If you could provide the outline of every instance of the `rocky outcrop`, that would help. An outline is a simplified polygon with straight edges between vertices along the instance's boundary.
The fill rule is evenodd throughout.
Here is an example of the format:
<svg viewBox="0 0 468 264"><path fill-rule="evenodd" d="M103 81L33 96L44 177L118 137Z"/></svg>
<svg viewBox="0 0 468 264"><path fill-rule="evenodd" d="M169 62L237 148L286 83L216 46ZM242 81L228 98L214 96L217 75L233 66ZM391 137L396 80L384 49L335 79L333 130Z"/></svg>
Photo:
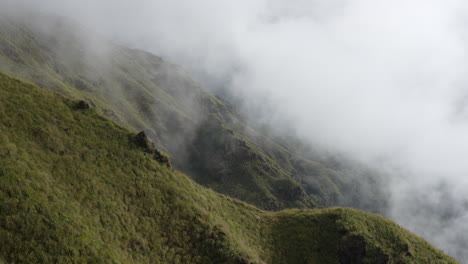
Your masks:
<svg viewBox="0 0 468 264"><path fill-rule="evenodd" d="M159 151L155 146L153 142L151 142L144 131L141 132L139 132L135 137L134 135L133 141L138 147L142 148L144 152L148 153L153 155L153 159L164 164L169 168L171 168L170 160L169 160L168 156Z"/></svg>
<svg viewBox="0 0 468 264"><path fill-rule="evenodd" d="M81 100L76 104L76 109L81 110L85 110L90 108L89 104L85 101Z"/></svg>

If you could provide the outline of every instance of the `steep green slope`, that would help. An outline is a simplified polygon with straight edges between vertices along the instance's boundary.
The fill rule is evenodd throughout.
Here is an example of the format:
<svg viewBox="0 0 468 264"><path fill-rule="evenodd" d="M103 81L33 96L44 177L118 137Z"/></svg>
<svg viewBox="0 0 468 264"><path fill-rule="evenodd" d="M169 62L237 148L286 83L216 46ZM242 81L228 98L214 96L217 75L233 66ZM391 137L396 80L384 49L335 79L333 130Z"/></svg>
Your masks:
<svg viewBox="0 0 468 264"><path fill-rule="evenodd" d="M83 99L95 107L97 111L117 122L121 125L134 131L144 131L157 145L171 156L175 167L182 170L200 183L213 189L256 205L262 208L276 210L281 208L344 205L384 212L385 202L383 192L369 170L365 168L353 169L336 167L298 152L296 147L287 141L281 141L268 137L246 125L232 110L231 106L210 94L197 84L180 68L148 53L115 45L107 42L76 25L62 18L29 14L23 17L2 13L0 17L0 69L14 77L23 79L76 99Z"/></svg>
<svg viewBox="0 0 468 264"><path fill-rule="evenodd" d="M197 184L183 174L173 170L141 134L137 135L100 116L94 109L79 101L70 100L52 92L0 74L0 262L15 263L274 263L457 263L406 230L379 216L350 209L291 210L274 213L262 211L244 203L216 193Z"/></svg>

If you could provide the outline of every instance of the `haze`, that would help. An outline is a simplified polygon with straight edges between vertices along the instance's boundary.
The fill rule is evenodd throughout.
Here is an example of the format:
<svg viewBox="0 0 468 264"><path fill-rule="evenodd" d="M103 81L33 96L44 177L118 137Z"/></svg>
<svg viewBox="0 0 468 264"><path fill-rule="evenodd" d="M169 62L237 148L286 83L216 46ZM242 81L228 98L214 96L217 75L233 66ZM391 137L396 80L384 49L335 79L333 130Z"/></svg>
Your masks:
<svg viewBox="0 0 468 264"><path fill-rule="evenodd" d="M415 0L408 1L336 0L245 0L241 1L209 0L189 1L133 0L81 0L3 1L5 7L13 11L28 8L70 17L120 43L147 50L184 66L197 79L215 92L228 91L242 100L245 113L259 122L267 122L273 127L295 131L312 145L340 152L384 170L393 177L389 178L392 196L390 218L425 238L462 262L468 263L468 240L463 234L468 234L468 161L468 23L468 4L460 0L431 1Z"/></svg>

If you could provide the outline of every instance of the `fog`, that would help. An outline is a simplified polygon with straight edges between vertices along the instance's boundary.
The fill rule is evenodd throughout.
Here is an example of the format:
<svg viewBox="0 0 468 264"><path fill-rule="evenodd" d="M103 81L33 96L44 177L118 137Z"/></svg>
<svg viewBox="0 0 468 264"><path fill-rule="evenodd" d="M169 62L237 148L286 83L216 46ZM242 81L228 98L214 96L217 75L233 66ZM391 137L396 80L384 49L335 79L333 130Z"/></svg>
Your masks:
<svg viewBox="0 0 468 264"><path fill-rule="evenodd" d="M415 0L406 1L344 0L253 0L231 1L221 0L177 1L147 0L72 0L10 1L0 0L13 11L22 7L60 14L72 18L120 43L147 50L184 66L197 79L215 91L222 88L242 99L245 112L266 104L270 106L266 110L250 114L275 126L287 126L312 144L341 152L372 165L378 164L387 171L393 171L390 187L392 195L390 218L425 238L462 262L468 263L468 204L468 81L468 4L460 0L431 1Z"/></svg>

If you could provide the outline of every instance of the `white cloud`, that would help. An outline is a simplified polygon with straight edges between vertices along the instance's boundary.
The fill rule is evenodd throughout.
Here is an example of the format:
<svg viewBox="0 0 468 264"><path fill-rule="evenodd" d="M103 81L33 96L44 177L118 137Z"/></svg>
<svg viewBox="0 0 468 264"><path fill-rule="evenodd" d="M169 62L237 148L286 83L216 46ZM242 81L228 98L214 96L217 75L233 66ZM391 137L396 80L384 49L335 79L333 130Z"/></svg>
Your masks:
<svg viewBox="0 0 468 264"><path fill-rule="evenodd" d="M293 0L245 0L241 1L213 0L188 1L139 0L61 1L55 0L33 1L6 1L16 5L22 3L30 7L68 15L125 43L151 51L182 64L194 73L220 80L230 79L229 87L255 105L265 95L275 107L275 121L287 120L305 137L314 143L320 143L368 161L384 156L408 172L405 181L394 183L394 218L400 223L425 234L427 238L461 257L468 258L468 252L449 243L456 233L468 227L459 220L456 225L445 226L442 233L425 232L418 224L428 217L424 214L419 215L405 204L414 198L414 194L435 191L438 183L445 181L463 191L457 191L458 196L450 201L459 204L464 202L463 195L468 188L465 178L468 174L468 126L465 105L468 94L468 61L467 57L468 7L462 0L397 0L393 1L365 0ZM436 194L433 203L441 201Z"/></svg>

